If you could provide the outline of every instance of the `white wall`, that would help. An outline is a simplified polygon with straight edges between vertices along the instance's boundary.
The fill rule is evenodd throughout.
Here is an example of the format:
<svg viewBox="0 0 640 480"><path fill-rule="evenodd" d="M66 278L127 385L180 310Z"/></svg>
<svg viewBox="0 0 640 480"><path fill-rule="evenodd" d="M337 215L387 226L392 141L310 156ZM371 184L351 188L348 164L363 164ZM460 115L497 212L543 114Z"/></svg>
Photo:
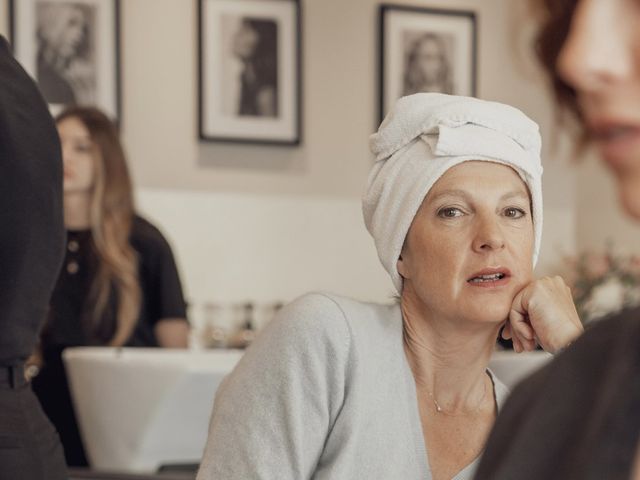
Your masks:
<svg viewBox="0 0 640 480"><path fill-rule="evenodd" d="M371 161L366 140L375 127L377 112L377 0L303 0L303 47L304 135L302 147L292 148L199 143L197 139L197 56L196 2L191 0L122 0L123 89L123 134L143 211L158 222L175 246L189 297L198 305L209 298L222 300L261 299L287 300L306 290L322 288L365 299L385 300L392 291L363 227L359 211L359 198ZM552 129L552 106L543 88L531 72L531 65L520 65L514 47L522 47L524 28L513 28L517 2L506 0L413 0L405 3L435 7L471 9L477 11L479 35L478 79L479 97L510 103L524 110L539 123L547 140ZM540 271L553 267L561 252L572 251L575 243L574 176L546 143L544 158L545 230ZM4 22L7 0L0 0L0 29Z"/></svg>

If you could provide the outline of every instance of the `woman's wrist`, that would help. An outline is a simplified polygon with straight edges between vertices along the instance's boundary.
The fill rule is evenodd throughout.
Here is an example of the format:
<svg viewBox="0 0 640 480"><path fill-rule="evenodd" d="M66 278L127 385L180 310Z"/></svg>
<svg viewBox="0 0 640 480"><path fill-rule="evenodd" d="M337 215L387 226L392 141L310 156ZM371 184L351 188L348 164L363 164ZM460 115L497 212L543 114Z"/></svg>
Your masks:
<svg viewBox="0 0 640 480"><path fill-rule="evenodd" d="M549 352L556 355L567 349L570 345L574 343L577 338L583 333L584 329L582 324L578 323L566 328L558 335L557 335L552 347Z"/></svg>

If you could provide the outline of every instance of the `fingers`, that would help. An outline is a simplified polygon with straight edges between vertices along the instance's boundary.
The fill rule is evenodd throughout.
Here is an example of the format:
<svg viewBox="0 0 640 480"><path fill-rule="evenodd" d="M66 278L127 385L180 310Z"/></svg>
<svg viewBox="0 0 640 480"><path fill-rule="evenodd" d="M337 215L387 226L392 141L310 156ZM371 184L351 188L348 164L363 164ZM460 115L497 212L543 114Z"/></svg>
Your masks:
<svg viewBox="0 0 640 480"><path fill-rule="evenodd" d="M514 330L512 333L512 341L514 349L516 353L520 353L524 351L531 351L535 350L537 345L535 339L529 339L524 337L518 332Z"/></svg>
<svg viewBox="0 0 640 480"><path fill-rule="evenodd" d="M513 339L514 349L517 353L524 351L533 351L537 346L536 338L534 329L530 321L528 309L533 287L533 282L521 290L514 298L509 315L509 319L507 323L509 326L509 333Z"/></svg>
<svg viewBox="0 0 640 480"><path fill-rule="evenodd" d="M508 320L502 330L501 335L503 339L508 340L512 338L511 328L511 324Z"/></svg>
<svg viewBox="0 0 640 480"><path fill-rule="evenodd" d="M536 347L536 342L534 338L527 338L522 332L522 328L516 328L511 327L512 341L515 350L518 354L524 351L533 351Z"/></svg>
<svg viewBox="0 0 640 480"><path fill-rule="evenodd" d="M516 302L520 303L519 293L514 300L514 304L509 314L509 319L507 323L509 327L509 333L513 336L518 336L520 341L534 341L535 337L535 333L529 321L529 317L525 310L516 306Z"/></svg>
<svg viewBox="0 0 640 480"><path fill-rule="evenodd" d="M523 347L521 342L520 341L517 336L513 336L512 338L512 342L514 350L516 353L520 353L523 351Z"/></svg>
<svg viewBox="0 0 640 480"><path fill-rule="evenodd" d="M523 325L530 331L523 334L522 331L515 333L512 329L511 322L508 320L501 332L502 339L509 340L511 339L515 350L519 353L522 351L531 351L538 347L534 337L530 338L528 335L534 331L526 324Z"/></svg>

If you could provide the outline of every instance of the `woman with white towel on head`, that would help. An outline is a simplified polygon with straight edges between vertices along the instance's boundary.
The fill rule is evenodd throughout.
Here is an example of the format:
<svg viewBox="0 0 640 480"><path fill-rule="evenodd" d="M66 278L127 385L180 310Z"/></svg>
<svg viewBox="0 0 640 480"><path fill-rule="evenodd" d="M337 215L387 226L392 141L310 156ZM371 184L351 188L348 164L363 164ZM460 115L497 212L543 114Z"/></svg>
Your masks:
<svg viewBox="0 0 640 480"><path fill-rule="evenodd" d="M285 307L251 347L217 392L199 479L277 478L282 479L472 479L478 457L508 391L487 368L500 329L506 324L504 335L513 337L515 350L532 350L538 341L546 351L557 352L583 332L568 289L559 278L533 279L532 270L539 251L542 225L540 138L537 125L516 108L472 98L422 93L400 99L370 141L376 158L363 199L364 221L374 240L381 261L399 294L399 302L390 305L364 303L330 294L307 294Z"/></svg>

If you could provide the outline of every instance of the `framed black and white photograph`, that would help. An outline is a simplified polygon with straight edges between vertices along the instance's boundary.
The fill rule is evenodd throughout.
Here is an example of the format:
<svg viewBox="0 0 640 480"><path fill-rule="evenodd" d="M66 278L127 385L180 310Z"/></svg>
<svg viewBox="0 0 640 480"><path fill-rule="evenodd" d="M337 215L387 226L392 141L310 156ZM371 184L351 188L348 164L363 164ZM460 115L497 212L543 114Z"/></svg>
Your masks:
<svg viewBox="0 0 640 480"><path fill-rule="evenodd" d="M202 140L296 145L300 143L301 113L300 3L296 0L199 0L199 133Z"/></svg>
<svg viewBox="0 0 640 480"><path fill-rule="evenodd" d="M85 105L96 106L104 111L115 120L119 119L120 103L119 0L10 0L11 41L16 58L34 78L54 114L67 105Z"/></svg>
<svg viewBox="0 0 640 480"><path fill-rule="evenodd" d="M379 24L379 102L379 112L381 121L397 99L403 96L421 92L435 92L471 96L476 96L476 14L470 11L448 10L392 5L382 5L380 9Z"/></svg>

